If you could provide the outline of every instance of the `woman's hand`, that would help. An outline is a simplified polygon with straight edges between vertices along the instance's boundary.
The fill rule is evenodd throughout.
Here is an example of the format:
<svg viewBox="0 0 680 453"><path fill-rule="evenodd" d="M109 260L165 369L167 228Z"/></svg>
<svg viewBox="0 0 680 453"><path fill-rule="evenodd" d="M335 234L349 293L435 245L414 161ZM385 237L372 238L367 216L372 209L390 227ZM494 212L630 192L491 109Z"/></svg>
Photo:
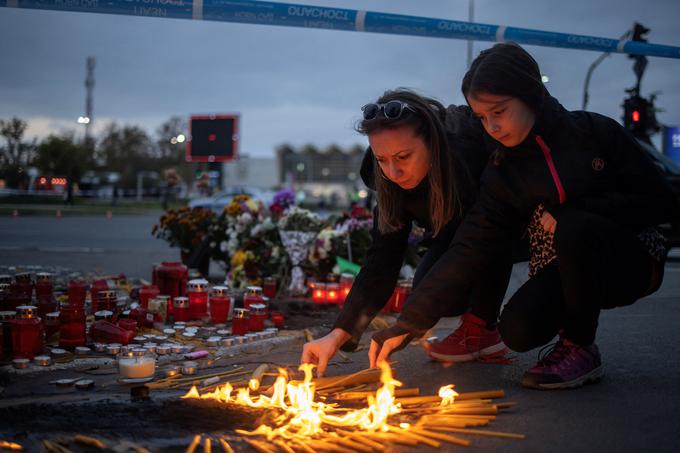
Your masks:
<svg viewBox="0 0 680 453"><path fill-rule="evenodd" d="M542 216L540 221L544 231L554 234L556 228L557 222L553 216L549 213L548 212L544 212Z"/></svg>
<svg viewBox="0 0 680 453"><path fill-rule="evenodd" d="M324 337L315 340L307 343L303 346L303 350L300 361L302 363L311 363L317 366L317 376L322 377L326 370L328 363L342 345L351 338L350 334L342 329L336 328Z"/></svg>

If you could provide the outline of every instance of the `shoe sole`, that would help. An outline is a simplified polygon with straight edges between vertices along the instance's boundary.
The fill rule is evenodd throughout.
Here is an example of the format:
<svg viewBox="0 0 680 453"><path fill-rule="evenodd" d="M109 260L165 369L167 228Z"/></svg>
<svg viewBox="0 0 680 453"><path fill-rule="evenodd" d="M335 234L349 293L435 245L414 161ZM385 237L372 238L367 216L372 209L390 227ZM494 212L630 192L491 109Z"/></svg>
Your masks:
<svg viewBox="0 0 680 453"><path fill-rule="evenodd" d="M541 383L535 384L528 381L522 380L522 384L524 387L543 390L572 389L577 388L589 383L594 383L600 380L605 375L605 368L603 364L599 367L594 369L585 375L571 381L556 383Z"/></svg>
<svg viewBox="0 0 680 453"><path fill-rule="evenodd" d="M468 354L454 355L449 355L428 351L428 353L431 357L441 361L460 363L474 361L481 357L494 357L502 355L509 351L503 342L497 344L483 349L478 352L473 352Z"/></svg>

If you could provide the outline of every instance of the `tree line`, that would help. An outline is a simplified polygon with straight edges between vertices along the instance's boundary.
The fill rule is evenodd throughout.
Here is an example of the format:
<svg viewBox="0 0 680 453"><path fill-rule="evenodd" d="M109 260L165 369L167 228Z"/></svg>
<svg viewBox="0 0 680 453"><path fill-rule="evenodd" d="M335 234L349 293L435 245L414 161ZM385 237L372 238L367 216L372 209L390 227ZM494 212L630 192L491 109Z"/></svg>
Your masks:
<svg viewBox="0 0 680 453"><path fill-rule="evenodd" d="M160 125L152 136L139 126L110 123L99 136L87 141L77 139L74 131L52 134L40 141L36 139L29 140L25 137L28 123L20 118L15 117L8 120L0 120L0 136L4 142L0 147L0 179L4 179L6 188L27 189L30 179L27 171L29 167L36 167L42 175L65 177L77 184L87 172L116 172L121 176L117 185L121 188L132 188L136 186L137 173L141 171L154 171L160 174L166 169L173 168L186 180L191 180L193 170L190 166L182 165L185 161L185 144L171 142L172 138L182 134L187 135L187 121L179 117L172 117Z"/></svg>

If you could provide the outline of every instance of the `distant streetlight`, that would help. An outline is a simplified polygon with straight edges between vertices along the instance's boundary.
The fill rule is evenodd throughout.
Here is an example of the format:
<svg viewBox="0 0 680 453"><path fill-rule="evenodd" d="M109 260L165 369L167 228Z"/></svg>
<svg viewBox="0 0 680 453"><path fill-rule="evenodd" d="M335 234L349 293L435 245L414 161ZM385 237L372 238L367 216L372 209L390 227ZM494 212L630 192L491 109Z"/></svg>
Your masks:
<svg viewBox="0 0 680 453"><path fill-rule="evenodd" d="M173 136L170 140L171 144L183 143L186 139L185 135L181 134L177 135L179 136Z"/></svg>
<svg viewBox="0 0 680 453"><path fill-rule="evenodd" d="M81 124L89 124L90 122L90 118L86 116L79 116L77 120L78 123Z"/></svg>
<svg viewBox="0 0 680 453"><path fill-rule="evenodd" d="M544 75L541 76L542 83L544 83L544 84L549 82L549 80L550 80L548 76L544 74Z"/></svg>

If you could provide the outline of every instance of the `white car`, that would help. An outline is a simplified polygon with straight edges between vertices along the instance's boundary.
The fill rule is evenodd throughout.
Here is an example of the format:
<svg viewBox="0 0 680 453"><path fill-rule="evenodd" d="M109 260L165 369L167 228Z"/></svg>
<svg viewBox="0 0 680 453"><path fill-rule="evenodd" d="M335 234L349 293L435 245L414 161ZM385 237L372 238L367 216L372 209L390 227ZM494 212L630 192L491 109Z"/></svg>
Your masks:
<svg viewBox="0 0 680 453"><path fill-rule="evenodd" d="M235 196L245 194L256 200L260 200L267 206L272 202L275 192L251 187L230 187L221 191L210 197L197 198L189 201L188 206L191 208L201 207L210 209L217 214L221 214L225 206L230 203Z"/></svg>

